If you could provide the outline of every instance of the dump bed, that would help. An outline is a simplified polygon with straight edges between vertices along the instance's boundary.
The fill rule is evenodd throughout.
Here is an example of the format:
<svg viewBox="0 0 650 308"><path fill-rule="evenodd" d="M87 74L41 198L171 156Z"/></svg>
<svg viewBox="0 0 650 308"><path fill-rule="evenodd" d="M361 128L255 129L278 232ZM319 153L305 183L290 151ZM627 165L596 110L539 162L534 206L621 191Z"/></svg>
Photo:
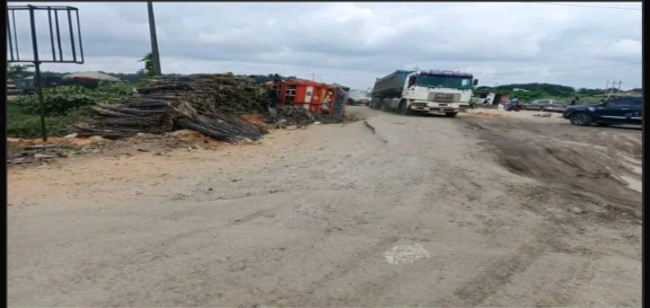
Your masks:
<svg viewBox="0 0 650 308"><path fill-rule="evenodd" d="M372 96L387 97L397 97L401 95L404 85L406 81L406 76L414 72L414 71L398 70L382 78L377 79L372 92Z"/></svg>

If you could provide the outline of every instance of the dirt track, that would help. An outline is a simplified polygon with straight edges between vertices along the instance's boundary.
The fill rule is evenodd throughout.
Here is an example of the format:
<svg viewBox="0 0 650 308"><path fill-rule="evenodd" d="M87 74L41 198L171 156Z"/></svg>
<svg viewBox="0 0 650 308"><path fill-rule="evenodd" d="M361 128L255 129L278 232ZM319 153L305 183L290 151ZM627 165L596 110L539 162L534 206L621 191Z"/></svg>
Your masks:
<svg viewBox="0 0 650 308"><path fill-rule="evenodd" d="M641 306L641 195L634 181L640 181L641 131L575 127L555 121L551 124L523 119L468 117L404 117L357 107L351 109L367 114L368 120L342 125L315 125L306 130L276 131L258 145L201 150L177 150L162 156L142 152L129 157L84 157L43 168L13 168L8 174L8 302L10 306L413 306Z"/></svg>

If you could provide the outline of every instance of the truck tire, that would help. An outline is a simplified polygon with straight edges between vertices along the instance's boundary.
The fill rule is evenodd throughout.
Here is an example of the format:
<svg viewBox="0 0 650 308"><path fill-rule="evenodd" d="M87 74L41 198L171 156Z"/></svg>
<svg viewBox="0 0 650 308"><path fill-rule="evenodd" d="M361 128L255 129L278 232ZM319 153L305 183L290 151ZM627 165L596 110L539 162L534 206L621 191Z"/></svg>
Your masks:
<svg viewBox="0 0 650 308"><path fill-rule="evenodd" d="M407 107L407 105L406 101L401 101L399 105L398 111L401 115L405 115L407 116L412 114L411 110Z"/></svg>
<svg viewBox="0 0 650 308"><path fill-rule="evenodd" d="M457 112L449 112L444 114L446 115L444 116L449 117L454 117L459 113Z"/></svg>

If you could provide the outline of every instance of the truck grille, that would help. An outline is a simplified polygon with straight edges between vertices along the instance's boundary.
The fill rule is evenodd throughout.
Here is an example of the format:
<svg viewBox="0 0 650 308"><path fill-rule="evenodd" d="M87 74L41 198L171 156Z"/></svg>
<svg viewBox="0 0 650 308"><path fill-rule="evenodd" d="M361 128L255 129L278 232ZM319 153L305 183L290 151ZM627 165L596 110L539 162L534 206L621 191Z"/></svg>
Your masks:
<svg viewBox="0 0 650 308"><path fill-rule="evenodd" d="M429 101L444 102L455 102L460 100L460 94L446 93L429 93L428 99Z"/></svg>

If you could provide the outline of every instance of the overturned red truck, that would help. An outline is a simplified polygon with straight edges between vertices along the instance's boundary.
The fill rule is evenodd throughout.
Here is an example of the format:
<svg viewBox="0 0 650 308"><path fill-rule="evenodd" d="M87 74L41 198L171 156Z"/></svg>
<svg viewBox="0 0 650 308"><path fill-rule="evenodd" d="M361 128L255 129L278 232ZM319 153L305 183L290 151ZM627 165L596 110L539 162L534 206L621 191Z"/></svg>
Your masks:
<svg viewBox="0 0 650 308"><path fill-rule="evenodd" d="M279 105L292 105L301 106L315 113L324 115L333 120L342 120L344 115L346 102L348 98L348 93L339 86L335 86L304 79L291 79L282 81L275 82L273 86L278 91L279 101Z"/></svg>

